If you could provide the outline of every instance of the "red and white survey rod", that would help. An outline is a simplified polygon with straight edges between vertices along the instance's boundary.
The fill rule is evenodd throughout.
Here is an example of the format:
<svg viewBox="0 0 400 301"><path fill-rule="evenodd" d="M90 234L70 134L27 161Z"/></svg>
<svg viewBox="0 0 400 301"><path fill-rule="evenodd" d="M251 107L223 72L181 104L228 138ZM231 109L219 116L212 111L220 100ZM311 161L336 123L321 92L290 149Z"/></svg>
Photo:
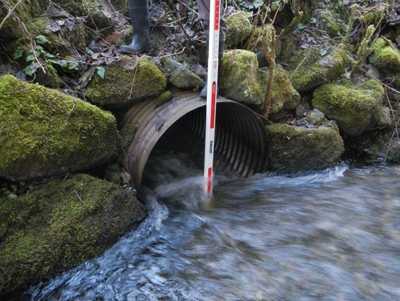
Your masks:
<svg viewBox="0 0 400 301"><path fill-rule="evenodd" d="M206 118L205 151L204 168L205 190L208 195L211 195L213 191L214 164L215 131L216 123L216 110L218 90L218 68L219 60L218 62L219 44L220 26L221 8L220 0L210 0L209 37L208 69L207 84L207 97Z"/></svg>

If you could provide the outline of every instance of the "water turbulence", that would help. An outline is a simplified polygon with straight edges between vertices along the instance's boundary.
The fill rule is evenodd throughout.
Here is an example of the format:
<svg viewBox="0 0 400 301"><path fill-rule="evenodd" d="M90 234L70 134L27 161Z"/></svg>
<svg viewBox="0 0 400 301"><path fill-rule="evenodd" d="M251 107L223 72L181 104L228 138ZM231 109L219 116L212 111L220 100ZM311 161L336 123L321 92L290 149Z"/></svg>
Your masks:
<svg viewBox="0 0 400 301"><path fill-rule="evenodd" d="M218 176L213 203L209 207L202 206L202 137L204 130L204 109L202 105L185 113L163 130L166 115L161 107L158 126L148 124L147 130L137 134L154 144L136 155L130 160L145 160L138 178L149 215L137 230L128 233L100 257L93 259L45 284L32 288L28 294L31 300L191 300L316 300L400 300L400 168L383 166L363 169L350 169L344 165L318 172L299 174L293 176L257 174L245 179L236 177L263 166L263 161L247 150L253 138L241 134L235 123L251 129L251 121L237 115L235 105L222 103L219 107L219 119L221 126L217 135L217 162L225 176ZM129 151L136 149L133 143Z"/></svg>

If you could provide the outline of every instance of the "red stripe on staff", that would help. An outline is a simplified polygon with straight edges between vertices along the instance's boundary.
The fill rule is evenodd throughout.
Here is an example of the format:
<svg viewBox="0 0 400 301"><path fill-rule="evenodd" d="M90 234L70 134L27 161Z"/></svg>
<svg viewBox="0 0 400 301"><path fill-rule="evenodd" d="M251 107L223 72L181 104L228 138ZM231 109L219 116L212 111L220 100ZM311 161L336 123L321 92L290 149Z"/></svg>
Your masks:
<svg viewBox="0 0 400 301"><path fill-rule="evenodd" d="M213 129L215 128L216 107L217 91L217 87L216 82L213 82L212 87L212 94L211 113L211 117L210 128Z"/></svg>
<svg viewBox="0 0 400 301"><path fill-rule="evenodd" d="M215 3L215 12L214 21L215 19L214 24L214 30L217 31L219 30L220 20L220 0L216 0Z"/></svg>
<svg viewBox="0 0 400 301"><path fill-rule="evenodd" d="M208 177L207 188L207 192L210 193L212 192L212 181L213 173L213 169L210 167L208 170Z"/></svg>

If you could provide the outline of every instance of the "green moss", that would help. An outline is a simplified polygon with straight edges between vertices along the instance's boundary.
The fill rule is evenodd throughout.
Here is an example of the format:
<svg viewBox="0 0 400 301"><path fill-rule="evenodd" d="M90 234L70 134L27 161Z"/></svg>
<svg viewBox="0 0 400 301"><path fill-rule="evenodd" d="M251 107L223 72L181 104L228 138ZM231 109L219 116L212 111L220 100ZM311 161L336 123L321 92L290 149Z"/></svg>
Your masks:
<svg viewBox="0 0 400 301"><path fill-rule="evenodd" d="M0 77L0 146L0 176L13 180L21 180L53 175L84 169L105 162L115 155L117 150L118 135L114 116L94 106L77 99L39 85L29 84L16 79L10 75Z"/></svg>
<svg viewBox="0 0 400 301"><path fill-rule="evenodd" d="M165 90L167 83L166 77L161 71L150 59L143 57L136 59L132 59L128 57L124 57L121 61L107 67L104 80L97 76L91 81L85 95L91 102L103 106L122 106L132 104L147 97L156 96Z"/></svg>
<svg viewBox="0 0 400 301"><path fill-rule="evenodd" d="M272 100L273 104L271 114L277 114L285 110L294 110L300 102L301 98L300 94L295 90L289 78L288 72L278 65L274 71L274 77L272 87ZM268 76L269 74L268 69L262 69L259 73L261 80L261 85L263 92L263 96L264 98L267 91Z"/></svg>
<svg viewBox="0 0 400 301"><path fill-rule="evenodd" d="M359 86L348 84L343 85L339 84L328 84L321 87L315 91L313 101L312 99L313 106L323 112L330 119L336 120L343 131L350 136L355 136L359 135L365 131L381 124L379 112L383 110L382 100L384 95L384 89L380 83L374 80L370 80Z"/></svg>
<svg viewBox="0 0 400 301"><path fill-rule="evenodd" d="M282 124L273 124L266 127L266 134L268 145L268 161L272 170L287 171L292 171L322 169L328 167L337 163L340 159L344 151L344 143L336 127L323 126L316 128L306 128Z"/></svg>
<svg viewBox="0 0 400 301"><path fill-rule="evenodd" d="M323 10L321 14L321 18L324 26L326 30L331 37L336 37L340 36L344 34L346 30L346 28L342 21L338 16L333 14L331 10Z"/></svg>
<svg viewBox="0 0 400 301"><path fill-rule="evenodd" d="M256 54L247 50L231 50L225 52L222 64L220 81L221 85L221 93L228 98L247 104L260 107L264 104L266 93L269 73L267 68L259 69ZM288 73L281 66L277 66L274 73L274 78L272 88L272 96L273 104L272 113L276 114L284 110L292 110L297 106L300 100L300 94L293 88Z"/></svg>
<svg viewBox="0 0 400 301"><path fill-rule="evenodd" d="M243 45L252 32L252 25L249 20L250 16L247 12L239 11L227 17L225 21L226 25L226 39L225 41L227 49L231 49Z"/></svg>
<svg viewBox="0 0 400 301"><path fill-rule="evenodd" d="M346 68L350 65L350 61L346 50L341 47L334 49L330 54L312 64L307 64L303 63L291 73L291 79L295 88L300 92L309 92L313 90L319 86L330 81L332 81L338 78L345 72Z"/></svg>
<svg viewBox="0 0 400 301"><path fill-rule="evenodd" d="M111 244L133 225L144 218L144 209L131 192L122 190L117 185L85 175L78 175L68 180L55 180L39 187L14 201L0 202L0 229L6 229L5 233L0 240L0 265L2 269L0 276L0 295L24 288L39 281L44 280L73 267L92 257L99 255Z"/></svg>
<svg viewBox="0 0 400 301"><path fill-rule="evenodd" d="M258 105L262 105L262 88L258 80L258 61L255 53L245 50L231 50L225 52L222 62L221 79L221 93L227 97L246 104Z"/></svg>
<svg viewBox="0 0 400 301"><path fill-rule="evenodd" d="M380 38L372 45L373 53L370 58L370 62L374 65L381 71L385 73L396 72L400 72L400 50L396 48L396 46L388 40L384 38Z"/></svg>

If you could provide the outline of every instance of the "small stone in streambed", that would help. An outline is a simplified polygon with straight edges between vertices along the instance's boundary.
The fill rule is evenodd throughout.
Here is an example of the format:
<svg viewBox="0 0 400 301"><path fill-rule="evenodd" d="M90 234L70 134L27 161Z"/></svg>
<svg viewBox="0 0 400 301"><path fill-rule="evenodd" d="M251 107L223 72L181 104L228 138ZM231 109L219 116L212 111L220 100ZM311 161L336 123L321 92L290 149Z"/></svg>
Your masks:
<svg viewBox="0 0 400 301"><path fill-rule="evenodd" d="M21 292L28 287L41 281L49 279L78 265L91 258L98 256L120 238L124 233L133 228L145 218L145 210L132 190L122 189L118 185L83 174L79 174L67 179L50 181L17 198L7 199L0 199L0 297L7 294Z"/></svg>

